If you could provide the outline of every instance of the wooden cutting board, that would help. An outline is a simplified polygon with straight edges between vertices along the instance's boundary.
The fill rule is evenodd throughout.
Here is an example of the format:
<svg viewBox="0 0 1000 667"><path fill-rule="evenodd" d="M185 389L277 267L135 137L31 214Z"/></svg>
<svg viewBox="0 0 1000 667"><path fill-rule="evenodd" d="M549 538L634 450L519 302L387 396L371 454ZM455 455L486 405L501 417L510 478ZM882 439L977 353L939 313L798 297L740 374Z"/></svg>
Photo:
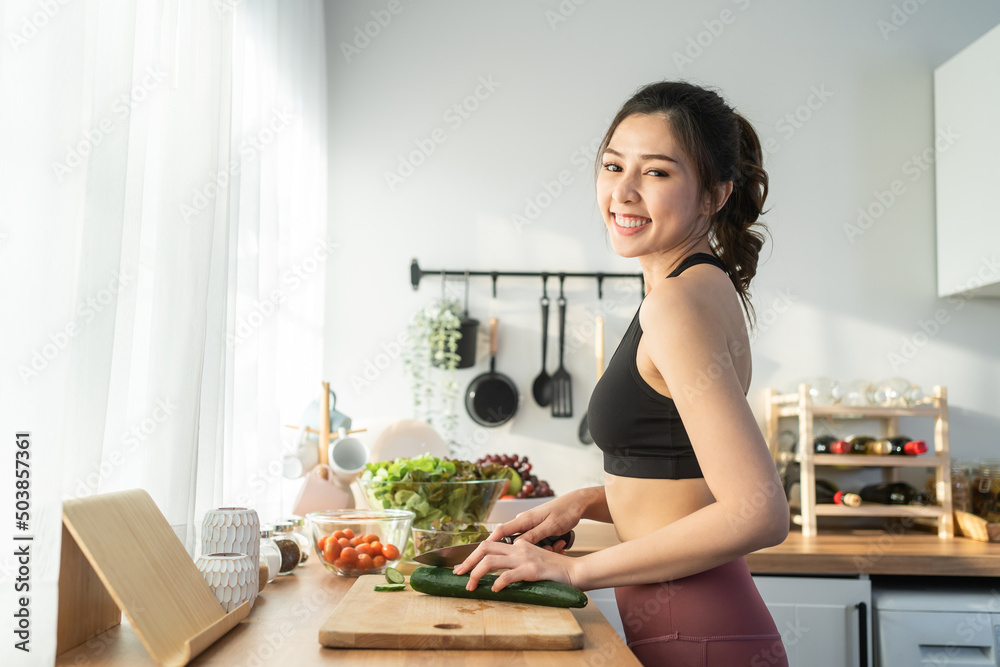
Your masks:
<svg viewBox="0 0 1000 667"><path fill-rule="evenodd" d="M334 648L439 649L499 649L544 650L579 649L583 647L583 632L571 610L527 604L431 596L416 592L408 587L403 592L374 592L374 585L386 582L383 575L363 575L357 580L319 631L319 644Z"/></svg>

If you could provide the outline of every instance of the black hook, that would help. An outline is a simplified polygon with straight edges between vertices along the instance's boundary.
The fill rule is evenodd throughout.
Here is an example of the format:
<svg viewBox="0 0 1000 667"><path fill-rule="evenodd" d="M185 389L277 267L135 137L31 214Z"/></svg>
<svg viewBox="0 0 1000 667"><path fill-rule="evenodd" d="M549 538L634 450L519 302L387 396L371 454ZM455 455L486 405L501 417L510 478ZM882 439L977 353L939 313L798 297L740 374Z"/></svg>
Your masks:
<svg viewBox="0 0 1000 667"><path fill-rule="evenodd" d="M597 287L599 300L603 299L603 281L605 277L603 273L597 273L596 275L597 283Z"/></svg>
<svg viewBox="0 0 1000 667"><path fill-rule="evenodd" d="M547 280L550 274L542 272L541 276L543 285L543 299L548 299L547 294Z"/></svg>
<svg viewBox="0 0 1000 667"><path fill-rule="evenodd" d="M498 272L491 272L492 284L492 293L494 300L497 296L497 288Z"/></svg>
<svg viewBox="0 0 1000 667"><path fill-rule="evenodd" d="M564 294L563 290L564 286L565 274L560 273L559 275L560 285L560 294L559 298L564 300Z"/></svg>

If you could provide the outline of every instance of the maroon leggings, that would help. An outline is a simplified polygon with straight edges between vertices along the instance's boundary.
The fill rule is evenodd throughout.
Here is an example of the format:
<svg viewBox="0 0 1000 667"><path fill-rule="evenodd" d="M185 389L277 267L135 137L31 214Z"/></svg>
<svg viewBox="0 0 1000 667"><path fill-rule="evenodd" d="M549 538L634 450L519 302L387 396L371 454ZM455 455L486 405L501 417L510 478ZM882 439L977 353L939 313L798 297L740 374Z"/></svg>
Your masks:
<svg viewBox="0 0 1000 667"><path fill-rule="evenodd" d="M663 583L617 587L616 597L629 648L645 667L787 667L788 663L780 635L770 614L756 588L744 559L739 558L724 565L687 577Z"/></svg>

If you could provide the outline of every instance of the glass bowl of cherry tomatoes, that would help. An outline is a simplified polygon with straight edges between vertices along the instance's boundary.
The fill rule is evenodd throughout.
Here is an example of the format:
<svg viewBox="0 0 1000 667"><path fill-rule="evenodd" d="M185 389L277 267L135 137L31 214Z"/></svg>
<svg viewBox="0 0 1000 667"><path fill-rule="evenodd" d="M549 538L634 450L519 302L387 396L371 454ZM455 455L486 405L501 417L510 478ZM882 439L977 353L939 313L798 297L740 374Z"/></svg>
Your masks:
<svg viewBox="0 0 1000 667"><path fill-rule="evenodd" d="M415 514L407 510L390 509L386 510L327 510L307 514L316 551L320 559L328 570L342 576L354 577L366 574L383 574L387 567L396 565L409 540L411 527Z"/></svg>

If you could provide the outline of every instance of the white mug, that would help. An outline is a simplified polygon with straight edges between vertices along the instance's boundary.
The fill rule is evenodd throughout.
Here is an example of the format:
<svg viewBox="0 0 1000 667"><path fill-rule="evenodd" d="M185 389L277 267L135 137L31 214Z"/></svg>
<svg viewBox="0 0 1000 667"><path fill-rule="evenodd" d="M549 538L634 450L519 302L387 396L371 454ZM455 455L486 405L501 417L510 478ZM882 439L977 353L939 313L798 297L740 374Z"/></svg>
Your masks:
<svg viewBox="0 0 1000 667"><path fill-rule="evenodd" d="M347 436L346 429L340 428L338 432L339 437L330 443L328 451L329 465L333 472L335 482L342 487L346 488L360 475L369 459L370 453L367 446L359 439Z"/></svg>
<svg viewBox="0 0 1000 667"><path fill-rule="evenodd" d="M284 456L282 460L283 476L287 479L298 479L315 467L319 462L319 451L315 437L311 437L305 426L300 428L296 449Z"/></svg>

